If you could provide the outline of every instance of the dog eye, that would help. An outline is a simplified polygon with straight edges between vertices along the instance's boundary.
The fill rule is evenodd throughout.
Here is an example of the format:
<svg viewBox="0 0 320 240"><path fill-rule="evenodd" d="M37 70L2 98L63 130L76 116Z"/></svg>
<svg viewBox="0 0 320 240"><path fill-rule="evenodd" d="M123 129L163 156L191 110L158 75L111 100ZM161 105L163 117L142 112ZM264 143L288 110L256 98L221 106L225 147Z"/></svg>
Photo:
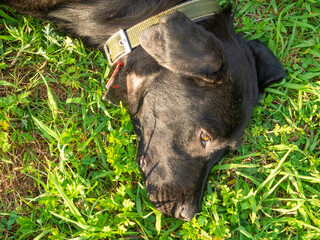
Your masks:
<svg viewBox="0 0 320 240"><path fill-rule="evenodd" d="M208 133L204 131L202 131L200 137L201 143L205 148L207 144L207 143L211 141L211 139Z"/></svg>

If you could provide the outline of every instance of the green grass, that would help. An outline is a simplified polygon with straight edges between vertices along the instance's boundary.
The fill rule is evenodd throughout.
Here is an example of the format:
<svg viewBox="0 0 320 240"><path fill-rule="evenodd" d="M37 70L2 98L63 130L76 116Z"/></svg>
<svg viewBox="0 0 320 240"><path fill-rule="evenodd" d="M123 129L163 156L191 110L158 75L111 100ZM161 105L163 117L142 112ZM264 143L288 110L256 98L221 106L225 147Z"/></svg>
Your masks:
<svg viewBox="0 0 320 240"><path fill-rule="evenodd" d="M123 108L115 108L101 101L101 97L105 91L103 87L110 70L103 54L98 51L85 48L81 41L66 36L50 23L18 14L5 8L0 8L0 239L134 239L139 237L145 239L320 239L320 33L320 10L318 0L292 1L266 1L240 0L235 25L245 33L261 40L276 54L287 70L287 78L267 89L245 132L242 145L213 168L210 175L200 213L190 223L165 217L155 210L148 198L135 161L136 140L127 111Z"/></svg>

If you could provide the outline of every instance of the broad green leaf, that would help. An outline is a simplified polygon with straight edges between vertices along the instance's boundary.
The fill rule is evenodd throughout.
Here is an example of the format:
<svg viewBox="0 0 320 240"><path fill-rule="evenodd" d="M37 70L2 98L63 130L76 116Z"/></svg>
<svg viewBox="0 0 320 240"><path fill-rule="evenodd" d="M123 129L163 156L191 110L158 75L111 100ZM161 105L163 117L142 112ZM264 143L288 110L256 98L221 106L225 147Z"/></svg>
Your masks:
<svg viewBox="0 0 320 240"><path fill-rule="evenodd" d="M59 141L60 137L60 134L56 131L53 130L45 124L36 118L37 117L31 116L34 121L38 127L41 131L49 136L54 138L55 140Z"/></svg>
<svg viewBox="0 0 320 240"><path fill-rule="evenodd" d="M0 80L0 86L9 86L15 88L17 88L17 86L9 82L2 80Z"/></svg>
<svg viewBox="0 0 320 240"><path fill-rule="evenodd" d="M51 109L52 115L55 120L57 119L57 115L59 110L56 100L57 99L53 93L46 80L46 79L40 71L39 73L45 84L47 88L48 102L50 109Z"/></svg>
<svg viewBox="0 0 320 240"><path fill-rule="evenodd" d="M73 202L72 199L70 199L64 191L57 178L56 175L49 172L48 171L48 175L51 180L54 184L56 188L60 194L67 206L70 210L74 216L74 217L80 222L76 225L87 226L85 219L84 219L79 211Z"/></svg>

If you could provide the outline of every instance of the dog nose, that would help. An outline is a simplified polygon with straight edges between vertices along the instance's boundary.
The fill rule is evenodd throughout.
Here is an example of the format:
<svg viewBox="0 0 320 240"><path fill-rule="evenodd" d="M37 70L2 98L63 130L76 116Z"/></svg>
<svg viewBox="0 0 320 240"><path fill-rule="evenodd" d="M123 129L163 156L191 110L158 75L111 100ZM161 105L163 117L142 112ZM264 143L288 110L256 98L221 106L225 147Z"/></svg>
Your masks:
<svg viewBox="0 0 320 240"><path fill-rule="evenodd" d="M173 212L174 217L187 221L191 221L195 214L199 212L199 206L196 205L191 203L186 203L182 204L177 207L176 208L174 214Z"/></svg>

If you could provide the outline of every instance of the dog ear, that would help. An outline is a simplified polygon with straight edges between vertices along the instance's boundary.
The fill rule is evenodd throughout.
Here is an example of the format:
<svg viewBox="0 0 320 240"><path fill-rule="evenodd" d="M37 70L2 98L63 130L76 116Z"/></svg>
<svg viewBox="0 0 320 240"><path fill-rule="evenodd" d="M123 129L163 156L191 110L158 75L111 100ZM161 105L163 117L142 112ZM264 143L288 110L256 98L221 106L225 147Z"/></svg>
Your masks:
<svg viewBox="0 0 320 240"><path fill-rule="evenodd" d="M145 51L149 54L162 66L173 72L202 78L208 81L213 81L211 76L220 69L223 62L223 57L219 44L213 35L200 26L190 20L182 13L177 12L161 19L159 24L151 27L144 31L141 36L140 39L141 44Z"/></svg>
<svg viewBox="0 0 320 240"><path fill-rule="evenodd" d="M251 40L253 41L248 41L249 46L255 58L255 59L257 74L258 83L260 91L262 91L268 86L273 83L277 82L286 77L286 74L284 69L282 65L279 61L267 47L257 40Z"/></svg>

